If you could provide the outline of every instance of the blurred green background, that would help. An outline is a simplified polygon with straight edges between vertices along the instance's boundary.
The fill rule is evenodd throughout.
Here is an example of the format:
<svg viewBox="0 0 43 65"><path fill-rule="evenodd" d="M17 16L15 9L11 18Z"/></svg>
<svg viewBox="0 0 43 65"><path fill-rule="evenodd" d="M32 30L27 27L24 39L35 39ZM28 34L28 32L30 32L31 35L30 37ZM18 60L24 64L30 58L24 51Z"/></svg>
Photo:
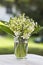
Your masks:
<svg viewBox="0 0 43 65"><path fill-rule="evenodd" d="M10 17L18 16L23 13L27 14L26 15L26 16L30 16L29 17L34 19L35 22L39 22L37 23L41 26L43 26L43 0L0 0L0 21L4 22L2 23L9 22ZM28 53L36 54L41 55L43 55L43 30L42 30L36 34L32 35L29 40L28 44L29 50L28 48ZM0 30L0 54L13 54L14 52L14 38L6 33L4 31Z"/></svg>

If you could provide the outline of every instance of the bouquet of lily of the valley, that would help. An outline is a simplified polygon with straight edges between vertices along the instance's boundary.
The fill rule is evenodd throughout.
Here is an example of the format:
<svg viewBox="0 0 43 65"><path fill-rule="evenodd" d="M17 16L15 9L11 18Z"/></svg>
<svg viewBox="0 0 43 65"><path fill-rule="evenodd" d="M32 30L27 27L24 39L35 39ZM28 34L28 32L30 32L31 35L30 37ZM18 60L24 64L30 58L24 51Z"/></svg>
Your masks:
<svg viewBox="0 0 43 65"><path fill-rule="evenodd" d="M23 14L24 15L17 16L19 17L10 18L10 21L8 23L4 23L0 22L0 29L4 30L5 32L9 33L14 36L14 40L15 44L14 47L15 45L15 54L16 56L21 58L26 56L27 50L27 41L31 35L32 34L37 32L42 28L37 24L38 23L33 21L35 20L31 19Z"/></svg>
<svg viewBox="0 0 43 65"><path fill-rule="evenodd" d="M0 21L0 29L1 29L6 32L12 35L13 36L20 36L24 38L28 38L29 38L32 33L33 33L33 34L38 32L38 31L42 29L42 27L41 27L37 24L38 23L33 21L35 20L28 18L30 17L25 16L25 14L21 15L17 17L16 15L14 18L10 18L9 22L2 23L4 22ZM28 37L26 37L26 36L27 36Z"/></svg>
<svg viewBox="0 0 43 65"><path fill-rule="evenodd" d="M30 18L23 16L25 15L22 15L18 17L14 17L13 19L11 18L8 25L10 29L14 32L15 36L19 36L23 38L24 39L29 39L29 38L31 34L35 29L35 27L38 25L33 21L35 20L29 19Z"/></svg>

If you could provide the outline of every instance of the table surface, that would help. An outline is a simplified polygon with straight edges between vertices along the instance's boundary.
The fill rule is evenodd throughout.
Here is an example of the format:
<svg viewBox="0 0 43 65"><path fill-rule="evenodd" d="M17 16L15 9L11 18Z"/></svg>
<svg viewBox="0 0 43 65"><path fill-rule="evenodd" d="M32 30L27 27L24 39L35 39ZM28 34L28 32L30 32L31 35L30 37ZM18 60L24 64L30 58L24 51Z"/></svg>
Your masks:
<svg viewBox="0 0 43 65"><path fill-rule="evenodd" d="M9 54L7 55L0 55L0 65L43 65L43 56L41 56L33 54L27 54L26 59L17 59L14 54Z"/></svg>

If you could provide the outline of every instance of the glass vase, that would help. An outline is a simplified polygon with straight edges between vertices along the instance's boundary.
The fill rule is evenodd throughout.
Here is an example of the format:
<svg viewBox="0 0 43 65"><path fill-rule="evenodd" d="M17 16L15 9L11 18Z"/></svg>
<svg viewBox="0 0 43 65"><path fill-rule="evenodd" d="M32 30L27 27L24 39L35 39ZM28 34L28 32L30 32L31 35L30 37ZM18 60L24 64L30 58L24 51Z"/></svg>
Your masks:
<svg viewBox="0 0 43 65"><path fill-rule="evenodd" d="M27 54L28 50L28 40L26 39L24 39L20 37L16 36L15 38L14 36L14 50L16 51L14 51L16 58L25 58Z"/></svg>

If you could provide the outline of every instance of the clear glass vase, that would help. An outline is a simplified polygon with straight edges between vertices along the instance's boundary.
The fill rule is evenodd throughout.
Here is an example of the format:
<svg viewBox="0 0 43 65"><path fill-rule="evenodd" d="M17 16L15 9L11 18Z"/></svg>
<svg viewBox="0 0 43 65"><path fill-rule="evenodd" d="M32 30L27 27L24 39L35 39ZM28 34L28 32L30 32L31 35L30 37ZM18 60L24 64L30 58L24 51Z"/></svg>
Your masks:
<svg viewBox="0 0 43 65"><path fill-rule="evenodd" d="M15 38L14 36L14 48L15 52L14 50L16 58L25 58L27 54L28 50L28 40L26 39L24 39L20 37L16 36Z"/></svg>

